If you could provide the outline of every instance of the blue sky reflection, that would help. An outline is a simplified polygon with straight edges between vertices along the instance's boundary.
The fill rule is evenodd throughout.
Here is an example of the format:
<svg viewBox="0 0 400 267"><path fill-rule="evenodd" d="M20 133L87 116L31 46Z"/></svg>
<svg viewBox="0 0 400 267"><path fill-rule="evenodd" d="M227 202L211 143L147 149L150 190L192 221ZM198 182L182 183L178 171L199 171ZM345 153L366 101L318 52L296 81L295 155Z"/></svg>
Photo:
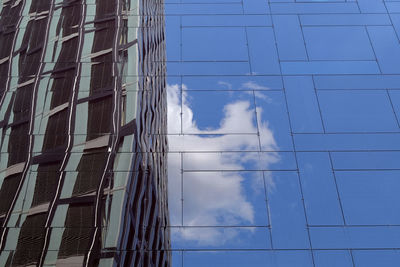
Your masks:
<svg viewBox="0 0 400 267"><path fill-rule="evenodd" d="M332 1L315 0L311 1L221 0L216 1L170 0L167 4L167 45L169 96L169 179L171 223L173 232L174 266L188 267L202 266L341 267L399 267L400 241L399 191L400 187L400 87L399 2L378 0Z"/></svg>
<svg viewBox="0 0 400 267"><path fill-rule="evenodd" d="M263 167L261 164L260 144L257 133L264 137L263 144L275 152L278 148L267 121L262 119L263 113L261 108L256 109L259 119L257 123L254 105L254 95L245 93L236 99L228 97L219 111L212 109L217 115L221 111L221 116L215 116L213 120L206 118L213 127L207 127L204 121L197 121L202 115L194 112L184 84L182 96L178 85L169 85L168 90L168 131L172 133L187 132L193 134L169 136L170 151L180 151L184 145L184 151L197 150L201 147L202 153L184 153L182 157L176 154L169 157L169 198L171 225L198 226L210 226L206 228L180 228L173 233L177 240L193 241L201 245L214 245L218 246L244 235L252 235L256 233L255 229L251 227L225 229L214 226L237 226L268 225L264 178L260 171L244 172L246 170L260 170L278 162L280 158L278 153L272 152L267 155L263 155ZM217 101L209 98L210 105L218 105ZM249 82L248 85L260 88L256 83ZM180 198L183 191L183 213ZM240 150L253 151L253 153L244 153ZM248 134L247 138L243 138L243 133ZM181 176L181 163L184 172ZM225 153L212 151L231 151ZM194 103L200 98L193 98ZM181 109L183 114L181 122ZM265 100L267 96L262 95ZM203 125L200 129L199 124Z"/></svg>

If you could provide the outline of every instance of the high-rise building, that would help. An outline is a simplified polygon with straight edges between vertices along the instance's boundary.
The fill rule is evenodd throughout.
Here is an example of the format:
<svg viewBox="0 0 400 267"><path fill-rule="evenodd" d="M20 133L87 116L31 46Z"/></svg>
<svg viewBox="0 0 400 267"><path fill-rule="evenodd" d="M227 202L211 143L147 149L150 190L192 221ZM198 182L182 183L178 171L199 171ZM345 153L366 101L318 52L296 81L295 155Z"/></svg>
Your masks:
<svg viewBox="0 0 400 267"><path fill-rule="evenodd" d="M0 266L169 266L170 262L166 173L167 142L164 134L166 126L165 51L163 0L70 0L6 0L2 2L0 24L0 225Z"/></svg>
<svg viewBox="0 0 400 267"><path fill-rule="evenodd" d="M0 221L0 266L83 266L270 267L400 267L400 38L400 0L164 0L4 0L0 21L0 127ZM168 110L165 105L165 87L168 91ZM168 77L165 81L164 63L168 66ZM164 7L166 20L165 35L163 27ZM164 37L167 62L164 53ZM165 177L168 171L168 187Z"/></svg>
<svg viewBox="0 0 400 267"><path fill-rule="evenodd" d="M169 205L174 267L393 267L400 266L400 6L400 0L167 0L165 5L169 96L169 183Z"/></svg>

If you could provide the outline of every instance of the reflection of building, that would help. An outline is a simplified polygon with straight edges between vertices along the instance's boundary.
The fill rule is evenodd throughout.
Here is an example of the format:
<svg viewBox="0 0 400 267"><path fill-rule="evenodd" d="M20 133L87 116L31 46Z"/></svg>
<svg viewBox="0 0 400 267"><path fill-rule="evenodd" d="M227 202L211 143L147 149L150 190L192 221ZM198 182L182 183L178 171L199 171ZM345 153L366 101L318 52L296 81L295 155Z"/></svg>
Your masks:
<svg viewBox="0 0 400 267"><path fill-rule="evenodd" d="M114 1L9 0L3 3L0 22L0 94L1 98L0 123L1 156L0 161L0 266L31 266L35 265L56 266L140 266L168 266L170 262L169 248L168 211L166 200L166 140L162 134L166 125L164 47L163 1L118 0Z"/></svg>

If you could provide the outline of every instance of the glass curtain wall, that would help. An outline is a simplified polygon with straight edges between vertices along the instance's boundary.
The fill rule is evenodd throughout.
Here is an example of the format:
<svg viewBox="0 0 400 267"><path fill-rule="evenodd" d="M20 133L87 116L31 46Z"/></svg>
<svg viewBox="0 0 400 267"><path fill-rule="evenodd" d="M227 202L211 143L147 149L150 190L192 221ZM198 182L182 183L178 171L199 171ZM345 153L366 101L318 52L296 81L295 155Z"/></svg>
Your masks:
<svg viewBox="0 0 400 267"><path fill-rule="evenodd" d="M387 0L308 0L167 0L165 5L168 71L169 202L173 267L211 266L334 267L394 267L400 264L400 63L400 2Z"/></svg>

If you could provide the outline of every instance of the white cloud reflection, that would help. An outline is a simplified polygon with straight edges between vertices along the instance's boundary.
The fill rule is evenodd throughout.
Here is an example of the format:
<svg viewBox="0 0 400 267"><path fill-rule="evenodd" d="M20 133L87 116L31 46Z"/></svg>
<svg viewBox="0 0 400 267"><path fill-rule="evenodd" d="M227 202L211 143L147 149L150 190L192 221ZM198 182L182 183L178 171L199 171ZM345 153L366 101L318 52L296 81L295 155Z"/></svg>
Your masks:
<svg viewBox="0 0 400 267"><path fill-rule="evenodd" d="M242 84L242 88L246 90L254 90L252 91L246 91L250 94L254 94L255 97L268 101L272 101L268 98L268 96L264 94L261 90L269 90L269 88L264 86L262 86L252 81L249 81Z"/></svg>
<svg viewBox="0 0 400 267"><path fill-rule="evenodd" d="M210 130L201 130L197 125L185 91L183 93L181 102L181 92L178 85L168 85L168 133L180 133L182 128L183 133L193 132L206 135L174 135L169 137L169 146L172 151L224 151L247 150L259 151L260 146L258 138L246 138L242 135L211 135L219 133L257 133L257 126L255 122L255 110L251 108L249 101L237 101L224 105L224 116L221 121L218 129ZM238 172L214 172L210 174L198 172L185 173L184 190L184 226L249 225L254 225L255 211L253 204L248 200L243 183L245 178ZM234 154L214 153L192 153L189 160L185 160L185 169L197 170L199 166L209 166L216 170L245 170L245 163L260 164L258 153L238 153ZM185 227L173 232L174 240L192 241L202 245L220 245L238 236L239 230L232 228L201 228ZM178 153L171 153L168 160L169 198L169 206L170 218L172 226L181 225L182 215L181 158ZM257 107L258 125L261 141L265 149L272 151L278 148L267 122L262 120L262 110ZM263 157L262 164L265 167L280 160L278 155L271 152L267 157ZM180 119L181 108L184 115L182 123ZM183 84L183 90L188 89ZM253 231L249 227L247 231Z"/></svg>

